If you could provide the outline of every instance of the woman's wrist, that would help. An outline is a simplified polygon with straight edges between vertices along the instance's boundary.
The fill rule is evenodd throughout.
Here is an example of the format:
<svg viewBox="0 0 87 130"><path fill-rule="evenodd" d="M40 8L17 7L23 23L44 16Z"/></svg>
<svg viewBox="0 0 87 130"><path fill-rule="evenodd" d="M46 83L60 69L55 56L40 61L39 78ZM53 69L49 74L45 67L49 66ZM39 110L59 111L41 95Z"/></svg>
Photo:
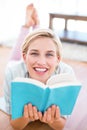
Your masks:
<svg viewBox="0 0 87 130"><path fill-rule="evenodd" d="M62 117L61 116L60 120L57 120L50 124L48 125L51 126L53 129L58 130L63 130L64 127L66 122L66 118Z"/></svg>

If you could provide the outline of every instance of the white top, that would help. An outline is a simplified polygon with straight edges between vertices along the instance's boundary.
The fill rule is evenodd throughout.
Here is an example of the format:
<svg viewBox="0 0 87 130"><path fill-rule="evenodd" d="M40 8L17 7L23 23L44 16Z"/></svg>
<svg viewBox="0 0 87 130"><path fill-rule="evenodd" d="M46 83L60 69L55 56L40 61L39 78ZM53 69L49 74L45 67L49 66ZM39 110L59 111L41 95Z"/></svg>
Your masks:
<svg viewBox="0 0 87 130"><path fill-rule="evenodd" d="M11 114L11 100L10 95L11 97L10 91L11 85L10 85L12 80L16 78L17 77L29 77L29 75L27 73L27 69L25 64L22 60L20 61L12 61L8 63L5 74L4 87L4 98L1 102L3 102L4 105L2 105L4 106L0 105L0 109L9 114ZM61 64L59 64L57 69L56 72L52 75L63 73L73 73L74 75L74 72L72 68L68 65L62 62L59 63ZM0 103L1 104L3 103Z"/></svg>

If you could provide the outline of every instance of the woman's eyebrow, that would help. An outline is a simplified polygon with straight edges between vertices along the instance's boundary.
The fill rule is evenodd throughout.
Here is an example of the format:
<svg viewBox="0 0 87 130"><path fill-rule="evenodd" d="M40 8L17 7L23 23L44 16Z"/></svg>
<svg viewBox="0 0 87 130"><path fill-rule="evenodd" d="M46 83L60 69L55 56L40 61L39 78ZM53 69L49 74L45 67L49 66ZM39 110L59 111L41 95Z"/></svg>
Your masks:
<svg viewBox="0 0 87 130"><path fill-rule="evenodd" d="M51 53L55 53L55 51L53 50L48 50L47 52Z"/></svg>
<svg viewBox="0 0 87 130"><path fill-rule="evenodd" d="M39 52L39 50L35 49L32 49L28 51L32 52ZM45 52L50 53L55 53L55 51L53 50L48 50Z"/></svg>
<svg viewBox="0 0 87 130"><path fill-rule="evenodd" d="M31 49L30 51L31 51L35 52L39 50L35 49Z"/></svg>

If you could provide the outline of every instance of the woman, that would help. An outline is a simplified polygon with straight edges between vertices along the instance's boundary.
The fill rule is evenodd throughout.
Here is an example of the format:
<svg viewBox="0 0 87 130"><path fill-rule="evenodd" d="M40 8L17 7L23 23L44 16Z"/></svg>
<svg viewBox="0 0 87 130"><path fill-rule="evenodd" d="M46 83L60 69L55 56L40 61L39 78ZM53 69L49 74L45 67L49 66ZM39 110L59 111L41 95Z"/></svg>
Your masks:
<svg viewBox="0 0 87 130"><path fill-rule="evenodd" d="M61 61L62 59L62 45L59 39L52 30L48 29L37 29L32 32L33 33L28 34L24 41L24 42L22 45L22 58L23 60L16 62L18 61L12 63L12 62L9 63L6 70L5 80L4 87L5 101L6 105L5 112L9 114L9 117L11 117L11 107L10 94L10 90L11 84L10 86L11 81L17 77L27 77L35 79L40 81L46 84L46 81L53 75L59 74L62 73L69 73L73 74L74 73L71 67ZM36 130L37 125L39 130L40 127L40 130L44 129L51 130L63 130L66 120L65 118L61 116L59 106L58 108L55 104L48 108L46 112L43 114L37 110L37 108L31 104L26 104L24 107L23 117L15 120L10 120L12 126L16 128L21 129L25 128L25 130L28 128L30 129L31 126ZM39 125L38 123L39 121Z"/></svg>

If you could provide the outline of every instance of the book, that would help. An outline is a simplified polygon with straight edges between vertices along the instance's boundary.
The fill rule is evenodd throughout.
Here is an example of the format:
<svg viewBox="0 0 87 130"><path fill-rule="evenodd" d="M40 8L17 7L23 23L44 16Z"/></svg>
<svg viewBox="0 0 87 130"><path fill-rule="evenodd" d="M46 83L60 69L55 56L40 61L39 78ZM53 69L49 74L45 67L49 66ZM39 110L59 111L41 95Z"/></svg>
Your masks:
<svg viewBox="0 0 87 130"><path fill-rule="evenodd" d="M41 82L34 79L28 78L18 78L14 79L11 83L11 103L12 119L14 119L19 118L23 116L24 105L30 103L35 106L37 107L38 111L40 111L44 113L48 108L54 104L58 106L59 106L61 115L70 115L72 111L76 101L81 88L81 83L76 79L75 75L69 74L57 74L48 79L47 83L45 84Z"/></svg>

